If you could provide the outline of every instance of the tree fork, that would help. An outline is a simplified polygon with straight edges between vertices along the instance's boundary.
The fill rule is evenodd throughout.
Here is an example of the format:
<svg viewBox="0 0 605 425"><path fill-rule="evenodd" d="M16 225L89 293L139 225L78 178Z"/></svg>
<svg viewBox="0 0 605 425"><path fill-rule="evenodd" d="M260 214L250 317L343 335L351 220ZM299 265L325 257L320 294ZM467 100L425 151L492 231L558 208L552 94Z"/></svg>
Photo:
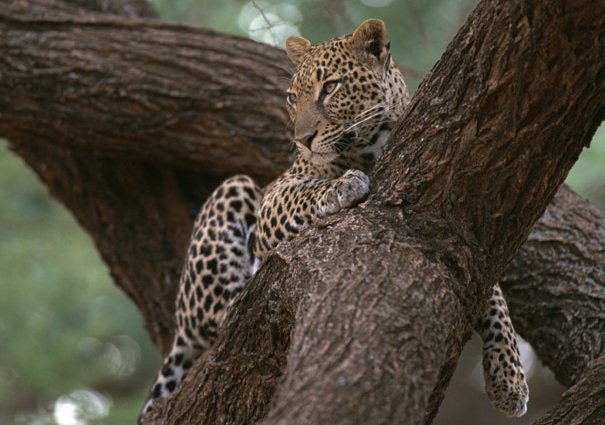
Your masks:
<svg viewBox="0 0 605 425"><path fill-rule="evenodd" d="M574 1L572 14L559 5L542 1L501 3L482 1L417 93L375 174L374 193L366 204L329 220L279 248L269 262L280 260L276 275L260 274L252 283L229 317L241 317L255 308L261 282L287 287L287 294L306 289L293 311L295 319L287 340L286 367L262 424L323 423L395 423L406 417L406 423L430 423L472 325L482 311L487 293L524 240L603 117L604 65L599 53L604 45L603 13L594 13L593 2ZM237 413L224 413L238 399L245 399L251 388L244 384L240 392L216 395L231 382L261 380L253 365L235 376L226 372L240 363L241 357L224 348L222 339L208 357L205 365L221 363L223 367L205 370L199 362L180 394L197 393L196 404L179 395L159 417L186 420L224 414L219 423L237 422L236 416L256 420L259 414L243 405ZM252 358L265 359L269 350L265 344ZM231 338L234 318L226 323L224 338ZM257 323L245 321L251 334ZM222 385L213 384L221 375Z"/></svg>
<svg viewBox="0 0 605 425"><path fill-rule="evenodd" d="M165 300L173 298L180 263L188 235L192 217L205 196L224 175L234 172L247 172L262 181L270 180L288 161L287 134L284 130L286 119L282 97L286 62L280 51L248 41L201 30L144 21L125 20L94 14L85 14L67 3L41 0L0 6L0 49L9 52L8 59L0 62L0 94L0 132L11 140L12 145L42 177L56 197L64 202L93 236L117 283L130 294L144 313L148 327L156 342L165 348L172 320L172 303ZM196 72L176 78L157 65L149 68L149 73L157 79L145 80L148 70L140 68L150 57L132 50L168 40L169 50L178 51L181 41L188 55L172 57L165 66L183 70L195 70L197 62L204 63L204 53L197 56L196 48L203 48L205 36L217 45L224 37L230 41L223 46L226 60L251 51L262 55L262 61L251 54L243 66L225 64L225 69L248 67L244 74L257 70L264 80L262 97L255 93L253 101L264 115L254 116L255 122L244 120L244 128L233 128L232 122L219 117L243 115L239 103L213 104L212 90L204 91L204 86L220 82L201 80L199 93L185 84L199 76ZM42 54L59 38L77 54L82 34L94 34L97 43L111 50L116 42L106 32L114 27L126 34L128 30L139 31L138 44L122 51L119 56L125 69L142 69L135 80L122 80L120 74L108 79L94 79L95 73L81 76L89 78L80 87L79 96L63 96L60 90L53 92L42 90L47 86L69 87L60 74L71 67L56 65L57 56ZM269 300L262 319L278 317L266 335L272 337L274 356L265 360L259 376L253 377L245 406L238 413L259 419L265 414L268 404L258 403L251 386L261 383L259 399L270 399L285 363L289 338L287 330L295 326L296 308L291 304ZM575 226L566 213L560 213L547 223L559 248L553 249L548 240L538 236L537 252L547 253L512 265L511 276L524 276L535 266L541 266L545 259L562 266L555 258L562 253L593 269L596 284L591 288L596 308L603 299L603 255L602 251L577 253L577 242L567 243L565 225ZM591 320L589 328L573 329L580 343L570 349L585 365L574 371L564 372L570 362L570 357L552 359L558 378L569 384L575 381L592 356L602 352L602 347L590 339L604 325L588 304L582 311ZM531 289L514 285L508 294L517 328L524 335L529 335L535 324L531 322L531 310L515 308L515 296L527 304ZM545 13L533 12L538 3L527 6L526 22L531 24L532 44L540 46L539 34L547 14L559 18L559 5L544 6ZM140 82L156 82L163 77L176 94L174 103L161 102L166 93L140 95L145 91L130 90ZM224 346L232 343L230 338L223 338L207 361L216 363L214 372L217 377L221 367L231 367L232 377L237 379L236 366L244 363L228 362ZM579 214L574 215L590 225L578 230L579 236L594 242L603 228L602 216ZM26 32L35 42L27 52L38 66L28 68L23 56L12 58L11 53L19 53L15 41ZM457 342L445 356L448 366L443 368L439 378L446 383L464 337L458 334L451 337ZM249 340L233 339L245 347L256 344L250 337L246 323L230 319L224 335L233 335L236 323L243 328L241 335L248 336ZM114 55L105 55L95 50L82 49L94 65L113 64ZM263 276L283 273L284 262L272 258L257 281L266 281ZM161 108L151 109L153 117L137 116L128 108L140 101L143 113L149 105L160 104ZM84 98L88 86L97 88L103 86L108 94L92 102ZM569 317L574 306L552 296L548 301L560 308L561 317ZM541 332L533 333L529 339L543 357L538 344L547 340L545 326ZM509 113L509 121L523 130L530 119L520 120L514 110ZM561 202L562 212L574 207L578 196L568 195ZM511 96L526 90L528 86L520 80L511 85ZM517 111L531 110L540 99L531 99L526 106L519 101ZM436 390L432 399L427 419L435 410L441 390ZM468 312L465 306L460 314L470 317L478 304L471 300ZM216 167L216 157L229 158L224 169ZM424 229L421 213L411 234ZM601 33L594 38L594 48L602 47L603 37ZM174 115L161 115L154 123L155 112L160 112L167 108ZM260 283L253 283L247 294L258 294ZM603 79L602 73L595 78L594 90L598 91ZM447 102L442 102L441 118L450 113ZM578 40L562 40L565 52ZM477 282L475 296L485 290L485 282ZM572 285L570 294L582 294L583 288ZM404 208L413 209L416 204L407 199L402 204ZM176 418L181 411L178 401L171 409ZM95 108L86 106L100 104L104 110L95 116ZM602 117L602 111L594 114L594 128ZM209 387L202 388L199 380L192 379L188 382L198 382L198 390L209 392ZM398 190L414 195L414 190L407 191L403 181ZM573 35L576 21L564 28ZM494 3L490 7L509 10L513 6L500 6ZM471 234L468 223L461 226L465 234ZM574 322L573 326L564 328L561 335L568 332L580 322ZM473 126L464 126L463 131L472 134ZM246 91L241 102L250 106ZM192 111L202 110L207 104L209 109L192 116ZM243 147L254 150L238 156ZM492 90L501 91L502 87L487 84ZM422 147L400 152L422 152ZM390 203L400 202L397 196L391 196ZM582 142L591 131L575 139ZM456 192L465 196L463 185ZM238 345L230 345L233 356ZM604 16L595 10L594 19ZM464 90L450 94L467 95ZM409 180L422 184L423 178ZM447 205L456 211L456 202ZM452 223L446 223L444 228L449 231ZM367 208L373 209L375 201L371 201ZM216 397L224 397L224 392L218 391ZM219 152L205 155L212 148ZM474 127L481 128L486 123L477 123ZM253 370L258 364L249 365L248 370ZM582 2L574 2L580 11ZM80 68L74 67L76 79ZM494 134L495 129L488 129L487 134ZM427 130L439 133L438 127ZM499 82L483 78L482 82ZM60 162L64 168L52 166ZM201 413L194 406L192 413ZM145 219L136 221L137 214ZM481 71L489 75L489 68ZM290 303L297 297L289 296ZM197 116L204 126L198 125ZM449 253L441 257L450 259ZM182 85L188 90L179 91ZM561 278L571 277L562 273ZM587 276L578 272L577 277Z"/></svg>

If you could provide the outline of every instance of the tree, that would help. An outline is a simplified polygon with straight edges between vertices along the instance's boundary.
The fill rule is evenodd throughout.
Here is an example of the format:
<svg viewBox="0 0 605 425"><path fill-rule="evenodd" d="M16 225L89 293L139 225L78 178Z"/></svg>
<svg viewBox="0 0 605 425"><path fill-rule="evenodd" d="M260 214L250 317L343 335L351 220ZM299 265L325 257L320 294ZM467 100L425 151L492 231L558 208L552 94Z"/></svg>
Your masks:
<svg viewBox="0 0 605 425"><path fill-rule="evenodd" d="M573 386L558 407L539 423L595 423L603 410L603 308L605 304L605 215L562 188L524 245L509 264L605 114L605 10L605 6L586 0L562 2L537 1L481 2L420 87L373 178L372 196L362 206L331 218L276 250L247 288L229 316L216 346L194 366L181 391L155 414L156 423L189 423L201 417L217 423L324 423L398 423L431 422L460 353L494 281L502 278L517 329L565 384ZM136 1L115 9L106 1L31 0L0 5L0 49L6 53L0 64L0 132L90 233L117 283L139 306L155 343L166 351L170 335L175 287L194 212L221 178L243 171L265 184L287 165L289 157L287 122L282 95L289 66L282 51L224 34L135 18L151 13Z"/></svg>

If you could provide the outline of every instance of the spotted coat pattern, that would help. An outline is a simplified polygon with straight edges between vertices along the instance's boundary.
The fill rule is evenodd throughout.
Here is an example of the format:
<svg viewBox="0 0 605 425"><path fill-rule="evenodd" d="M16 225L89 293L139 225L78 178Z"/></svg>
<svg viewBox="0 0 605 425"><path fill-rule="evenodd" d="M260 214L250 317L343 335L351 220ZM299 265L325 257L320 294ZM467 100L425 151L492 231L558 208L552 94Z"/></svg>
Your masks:
<svg viewBox="0 0 605 425"><path fill-rule="evenodd" d="M182 273L176 307L176 329L172 349L165 359L143 411L150 411L154 398L171 396L196 358L213 343L228 308L262 261L280 242L288 240L321 218L357 204L367 195L370 182L367 173L379 157L393 127L409 102L409 96L403 77L391 58L386 30L383 21L373 19L363 23L351 34L314 45L302 37L290 37L286 43L286 51L296 67L287 96L288 110L294 126L294 142L298 150L298 157L290 168L263 191L247 176L236 176L222 183L203 206L195 222L186 263ZM475 328L483 340L483 362L487 393L496 408L508 416L522 416L526 411L528 392L513 328L502 292L496 283L487 310Z"/></svg>
<svg viewBox="0 0 605 425"><path fill-rule="evenodd" d="M151 409L155 399L169 397L179 385L196 358L213 343L217 336L218 328L224 319L227 310L252 274L253 255L252 249L256 219L255 214L262 197L262 190L247 176L240 175L232 177L223 182L211 195L203 205L195 221L185 264L181 274L176 302L176 320L174 336L171 350L164 360L138 421L142 425L145 413Z"/></svg>
<svg viewBox="0 0 605 425"><path fill-rule="evenodd" d="M488 303L488 307L486 312L477 324L476 329L483 342L483 368L486 392L495 407L507 416L515 417L522 416L526 412L529 395L529 391L520 359L520 355L513 326L510 317L506 301L503 295L499 284L495 284L492 289L492 293Z"/></svg>
<svg viewBox="0 0 605 425"><path fill-rule="evenodd" d="M294 126L294 138L299 154L292 167L267 189L258 214L255 254L261 259L281 241L290 239L318 219L354 205L365 197L369 189L369 179L366 174L380 155L393 127L409 102L409 95L401 73L391 58L386 30L382 21L368 20L352 34L314 45L301 37L290 37L286 43L286 52L297 67L288 92L288 110Z"/></svg>

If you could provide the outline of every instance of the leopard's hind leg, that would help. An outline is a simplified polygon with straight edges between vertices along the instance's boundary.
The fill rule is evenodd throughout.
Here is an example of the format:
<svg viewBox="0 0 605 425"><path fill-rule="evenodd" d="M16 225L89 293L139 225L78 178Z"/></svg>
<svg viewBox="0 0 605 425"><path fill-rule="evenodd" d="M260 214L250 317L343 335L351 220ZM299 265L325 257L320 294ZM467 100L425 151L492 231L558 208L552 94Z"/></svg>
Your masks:
<svg viewBox="0 0 605 425"><path fill-rule="evenodd" d="M518 347L507 305L499 285L497 284L493 287L486 311L475 328L483 340L483 367L486 391L494 407L506 415L513 417L521 416L526 413L529 394L528 386L522 366Z"/></svg>
<svg viewBox="0 0 605 425"><path fill-rule="evenodd" d="M180 279L175 310L175 331L171 350L164 360L139 418L139 424L143 423L144 414L151 410L155 399L170 397L182 381L195 360L213 344L230 305L252 275L255 262L252 252L256 221L255 214L262 197L261 189L247 176L236 176L226 180L215 190L202 207L195 221L187 255Z"/></svg>

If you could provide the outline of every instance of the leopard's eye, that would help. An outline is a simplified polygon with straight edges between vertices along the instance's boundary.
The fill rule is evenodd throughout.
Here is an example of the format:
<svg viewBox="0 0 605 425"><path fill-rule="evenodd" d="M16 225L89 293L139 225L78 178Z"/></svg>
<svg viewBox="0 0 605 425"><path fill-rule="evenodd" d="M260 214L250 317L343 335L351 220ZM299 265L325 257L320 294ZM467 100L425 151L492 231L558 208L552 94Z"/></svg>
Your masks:
<svg viewBox="0 0 605 425"><path fill-rule="evenodd" d="M294 106L295 105L297 101L297 95L291 92L289 92L287 93L287 97L286 99L288 104L292 106Z"/></svg>
<svg viewBox="0 0 605 425"><path fill-rule="evenodd" d="M337 81L328 81L330 82L326 82L323 86L323 91L326 95L334 92L338 86L339 82Z"/></svg>

